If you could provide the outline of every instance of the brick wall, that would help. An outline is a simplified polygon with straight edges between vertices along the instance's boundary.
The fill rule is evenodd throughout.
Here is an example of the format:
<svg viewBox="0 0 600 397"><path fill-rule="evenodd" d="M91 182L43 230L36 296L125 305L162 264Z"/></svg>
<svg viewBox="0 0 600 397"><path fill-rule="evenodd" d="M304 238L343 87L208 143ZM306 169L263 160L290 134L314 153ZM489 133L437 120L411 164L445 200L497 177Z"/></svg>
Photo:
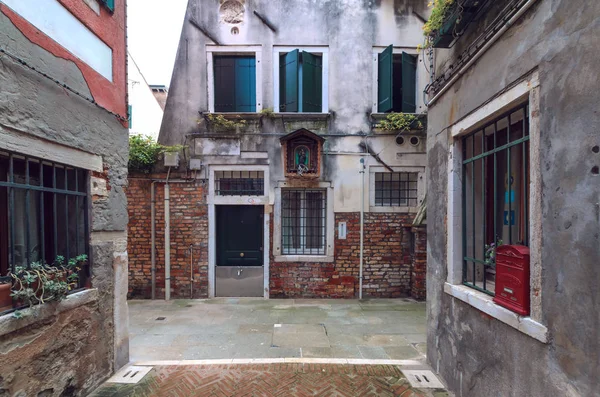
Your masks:
<svg viewBox="0 0 600 397"><path fill-rule="evenodd" d="M412 256L412 271L411 294L412 297L419 300L426 300L426 281L427 259L427 243L426 226L419 226L417 227L412 227L411 231L414 236L414 252Z"/></svg>
<svg viewBox="0 0 600 397"><path fill-rule="evenodd" d="M193 298L206 298L208 294L208 219L206 202L204 194L204 185L202 181L195 181L191 183L170 183L171 247L171 298L190 298L190 261L193 261ZM129 274L129 298L151 298L151 181L149 176L137 177L131 174L127 190L129 219L128 232ZM164 298L165 280L164 257L164 183L155 183L156 199L156 299ZM152 175L153 179L164 179L166 175ZM190 256L190 245L193 245L193 259Z"/></svg>
<svg viewBox="0 0 600 397"><path fill-rule="evenodd" d="M276 298L318 297L325 298L351 298L358 297L359 281L360 225L360 213L335 213L336 226L335 239L335 261L331 263L277 262L271 256L270 275L270 296ZM363 297L393 298L411 295L411 289L413 256L411 252L411 228L404 227L413 220L413 214L387 213L365 213L364 241ZM347 222L347 239L339 239L337 227L338 222Z"/></svg>

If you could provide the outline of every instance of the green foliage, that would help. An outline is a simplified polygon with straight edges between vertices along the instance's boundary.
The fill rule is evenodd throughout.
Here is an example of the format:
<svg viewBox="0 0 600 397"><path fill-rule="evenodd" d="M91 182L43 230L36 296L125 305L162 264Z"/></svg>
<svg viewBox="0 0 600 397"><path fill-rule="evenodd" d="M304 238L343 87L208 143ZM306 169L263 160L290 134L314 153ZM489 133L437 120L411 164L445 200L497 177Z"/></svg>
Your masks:
<svg viewBox="0 0 600 397"><path fill-rule="evenodd" d="M271 118L275 117L275 113L273 109L274 108L263 108L259 113L263 116L268 117L266 118Z"/></svg>
<svg viewBox="0 0 600 397"><path fill-rule="evenodd" d="M246 126L247 122L239 117L241 116L236 116L236 119L231 120L226 118L222 115L218 114L207 114L207 117L210 123L218 129L227 130L234 130L237 128L241 128Z"/></svg>
<svg viewBox="0 0 600 397"><path fill-rule="evenodd" d="M433 7L431 14L428 20L423 27L423 32L425 36L429 36L440 29L448 12L453 4L455 0L433 0L429 4L430 7Z"/></svg>
<svg viewBox="0 0 600 397"><path fill-rule="evenodd" d="M129 171L145 173L150 173L158 160L161 153L165 152L165 147L162 145L156 142L149 136L135 135L129 137L129 143L130 147L129 152L129 160L128 167Z"/></svg>
<svg viewBox="0 0 600 397"><path fill-rule="evenodd" d="M386 119L379 122L375 127L388 131L408 131L412 129L422 129L423 125L416 115L412 114L400 113L389 113L386 118Z"/></svg>
<svg viewBox="0 0 600 397"><path fill-rule="evenodd" d="M21 305L31 307L35 305L52 301L60 301L66 298L69 292L78 287L79 273L87 261L87 255L80 255L67 261L63 256L57 256L51 265L45 264L41 262L34 262L30 264L29 268L21 266L16 267L14 273L10 273L13 283L11 296ZM14 312L13 316L17 318L23 318L23 313L18 310Z"/></svg>

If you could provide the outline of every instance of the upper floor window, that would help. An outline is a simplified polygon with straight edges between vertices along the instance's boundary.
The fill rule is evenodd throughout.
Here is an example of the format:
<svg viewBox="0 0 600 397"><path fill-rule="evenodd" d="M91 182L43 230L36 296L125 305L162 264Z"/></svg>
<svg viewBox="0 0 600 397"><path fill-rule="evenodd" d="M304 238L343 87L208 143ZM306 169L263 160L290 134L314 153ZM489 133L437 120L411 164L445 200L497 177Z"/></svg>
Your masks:
<svg viewBox="0 0 600 397"><path fill-rule="evenodd" d="M313 47L297 48L275 47L274 52L275 74L274 101L275 109L280 112L317 113L326 113L328 109L327 91L328 87L328 48Z"/></svg>
<svg viewBox="0 0 600 397"><path fill-rule="evenodd" d="M255 56L246 55L246 56L215 55L213 59L214 75L214 112L256 112L256 60Z"/></svg>
<svg viewBox="0 0 600 397"><path fill-rule="evenodd" d="M393 112L416 113L416 66L417 62L416 57L405 52L395 53L393 46L389 46L377 56L377 113Z"/></svg>
<svg viewBox="0 0 600 397"><path fill-rule="evenodd" d="M114 12L115 6L115 0L100 0L102 4L112 12Z"/></svg>
<svg viewBox="0 0 600 397"><path fill-rule="evenodd" d="M462 167L463 190L462 195L463 217L463 283L494 296L495 290L495 247L505 244L529 245L529 218L528 213L529 191L529 138L528 105L526 104L494 120L461 139L463 156Z"/></svg>

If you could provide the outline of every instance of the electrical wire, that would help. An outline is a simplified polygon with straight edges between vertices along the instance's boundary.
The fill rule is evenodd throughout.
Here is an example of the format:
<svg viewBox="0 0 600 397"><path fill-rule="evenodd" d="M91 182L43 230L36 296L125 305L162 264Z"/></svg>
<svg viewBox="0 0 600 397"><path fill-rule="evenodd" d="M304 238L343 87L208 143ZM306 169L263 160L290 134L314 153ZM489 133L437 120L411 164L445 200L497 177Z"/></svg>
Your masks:
<svg viewBox="0 0 600 397"><path fill-rule="evenodd" d="M0 54L3 54L20 64L39 74L63 88L67 90L89 102L95 105L99 108L109 113L114 116L121 121L127 122L129 120L120 115L111 111L97 103L93 98L90 98L83 94L82 94L66 84L61 82L53 77L44 72L29 64L24 60L15 55L10 53L4 49L0 47Z"/></svg>

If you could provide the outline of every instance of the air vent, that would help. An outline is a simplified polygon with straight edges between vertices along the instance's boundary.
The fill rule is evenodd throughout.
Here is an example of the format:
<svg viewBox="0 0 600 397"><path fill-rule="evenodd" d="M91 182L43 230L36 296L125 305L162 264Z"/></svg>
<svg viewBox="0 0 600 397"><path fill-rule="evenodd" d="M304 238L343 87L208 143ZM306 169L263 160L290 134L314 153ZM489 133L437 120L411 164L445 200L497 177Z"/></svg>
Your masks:
<svg viewBox="0 0 600 397"><path fill-rule="evenodd" d="M403 374L406 376L412 387L419 388L444 388L444 386L441 382L433 372L429 370L402 370Z"/></svg>
<svg viewBox="0 0 600 397"><path fill-rule="evenodd" d="M137 384L141 380L151 371L153 367L147 366L130 366L123 369L113 376L107 382L111 383L132 384Z"/></svg>

